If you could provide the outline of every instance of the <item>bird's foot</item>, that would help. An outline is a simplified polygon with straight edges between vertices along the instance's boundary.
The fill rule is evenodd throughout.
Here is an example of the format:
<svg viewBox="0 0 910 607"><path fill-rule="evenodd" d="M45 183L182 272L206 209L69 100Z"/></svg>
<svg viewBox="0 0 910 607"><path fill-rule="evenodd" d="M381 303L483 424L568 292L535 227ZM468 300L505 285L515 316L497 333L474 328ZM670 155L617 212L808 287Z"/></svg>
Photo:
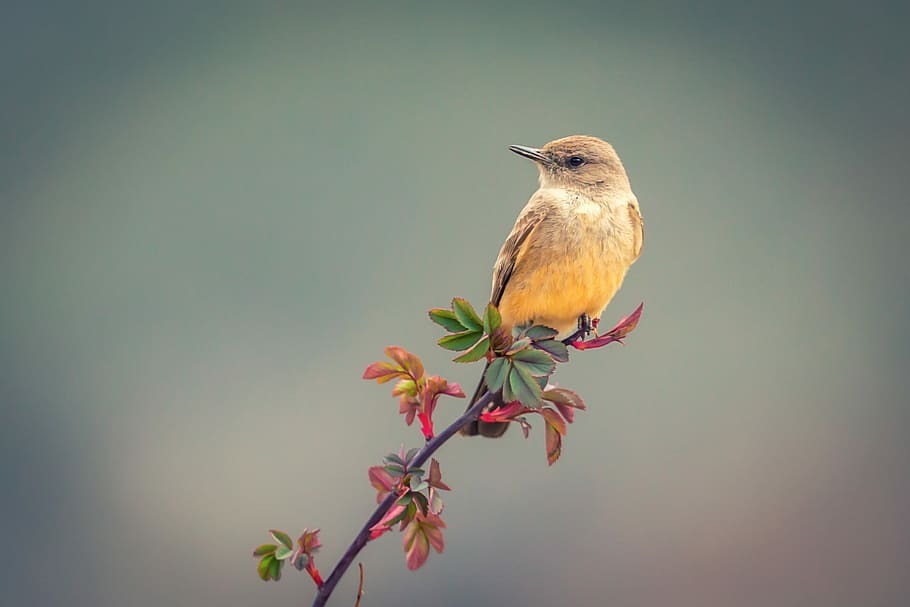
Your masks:
<svg viewBox="0 0 910 607"><path fill-rule="evenodd" d="M578 319L578 330L582 339L586 338L594 329L596 326L597 319L592 320L585 312Z"/></svg>

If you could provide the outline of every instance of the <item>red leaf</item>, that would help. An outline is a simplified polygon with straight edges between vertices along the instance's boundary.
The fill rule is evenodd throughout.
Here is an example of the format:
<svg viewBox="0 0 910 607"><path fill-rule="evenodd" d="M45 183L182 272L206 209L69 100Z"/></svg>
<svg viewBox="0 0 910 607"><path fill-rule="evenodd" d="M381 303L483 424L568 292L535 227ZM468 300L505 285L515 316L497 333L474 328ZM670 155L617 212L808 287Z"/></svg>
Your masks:
<svg viewBox="0 0 910 607"><path fill-rule="evenodd" d="M416 399L412 399L403 397L400 401L399 413L406 415L405 416L406 425L411 426L416 415L420 408L420 403Z"/></svg>
<svg viewBox="0 0 910 607"><path fill-rule="evenodd" d="M546 447L548 464L551 465L560 457L561 451L561 444L562 440L561 436L555 428L548 423L545 428L546 436Z"/></svg>
<svg viewBox="0 0 910 607"><path fill-rule="evenodd" d="M446 526L444 522L439 516L432 514L418 514L405 530L403 540L403 545L406 555L406 564L409 569L415 570L422 566L427 560L431 546L440 554L444 549L444 538L442 530Z"/></svg>
<svg viewBox="0 0 910 607"><path fill-rule="evenodd" d="M380 521L370 529L369 539L372 540L377 538L391 530L393 523L392 521L404 512L406 506L395 503L389 509Z"/></svg>
<svg viewBox="0 0 910 607"><path fill-rule="evenodd" d="M445 389L440 392L440 394L445 394L453 397L460 398L465 398L465 394L459 384L454 382L450 383L447 382Z"/></svg>
<svg viewBox="0 0 910 607"><path fill-rule="evenodd" d="M637 327L640 319L643 308L643 302L628 316L624 318L614 327L610 331L603 335L586 341L580 339L575 341L570 344L577 349L582 350L599 348L614 342L620 342Z"/></svg>
<svg viewBox="0 0 910 607"><path fill-rule="evenodd" d="M585 404L581 397L573 391L563 388L558 388L554 387L543 392L543 399L552 403L567 422L573 423L575 415L575 409L586 409Z"/></svg>
<svg viewBox="0 0 910 607"><path fill-rule="evenodd" d="M443 552L445 546L443 533L441 527L445 526L441 524L438 526L435 525L431 526L423 525L423 529L426 534L431 546L439 553ZM438 522L442 523L441 518ZM436 515L427 515L431 517Z"/></svg>
<svg viewBox="0 0 910 607"><path fill-rule="evenodd" d="M389 381L397 377L406 376L401 367L388 362L381 361L370 364L363 373L362 378L368 380L374 379L381 384Z"/></svg>
<svg viewBox="0 0 910 607"><path fill-rule="evenodd" d="M567 429L566 422L555 410L548 408L544 408L539 411L549 426L553 426L560 435L565 435Z"/></svg>
<svg viewBox="0 0 910 607"><path fill-rule="evenodd" d="M531 411L532 410L524 406L518 401L514 401L502 407L483 412L480 416L480 420L486 422L499 422L510 421L515 417Z"/></svg>
<svg viewBox="0 0 910 607"><path fill-rule="evenodd" d="M566 434L566 423L555 410L548 408L544 408L539 411L546 421L546 447L548 462L550 466L560 457L561 451L562 435Z"/></svg>
<svg viewBox="0 0 910 607"><path fill-rule="evenodd" d="M415 570L421 567L428 558L430 545L427 537L420 529L419 523L415 520L406 529L404 533L403 542L404 549L406 556L406 566L411 570Z"/></svg>
<svg viewBox="0 0 910 607"><path fill-rule="evenodd" d="M554 405L567 423L574 423L574 417L575 413L573 408L564 404L560 403L554 403Z"/></svg>
<svg viewBox="0 0 910 607"><path fill-rule="evenodd" d="M383 466L371 466L368 471L368 475L372 486L377 489L377 494L376 499L377 503L381 502L385 495L396 488L396 482L386 470Z"/></svg>
<svg viewBox="0 0 910 607"><path fill-rule="evenodd" d="M431 461L428 480L428 484L432 487L442 490L450 491L452 489L441 480L441 473L439 463L434 457Z"/></svg>
<svg viewBox="0 0 910 607"><path fill-rule="evenodd" d="M638 325L643 309L643 303L640 303L638 307L628 316L624 318L612 329L606 334L614 338L614 339L621 340L633 331Z"/></svg>
<svg viewBox="0 0 910 607"><path fill-rule="evenodd" d="M319 529L311 531L304 529L303 534L298 538L296 547L290 558L291 563L299 570L305 569L319 588L323 585L323 581L319 572L315 564L314 553L322 546L318 537Z"/></svg>
<svg viewBox="0 0 910 607"><path fill-rule="evenodd" d="M544 391L542 395L543 399L558 405L560 404L575 408L585 410L586 406L582 398L574 391L564 388L553 387Z"/></svg>
<svg viewBox="0 0 910 607"><path fill-rule="evenodd" d="M298 539L298 547L303 552L311 555L322 546L321 545L318 535L320 531L318 528L311 531L304 529L304 531Z"/></svg>
<svg viewBox="0 0 910 607"><path fill-rule="evenodd" d="M421 361L417 356L398 346L388 346L385 350L385 354L400 365L403 370L416 380L421 379L424 375L424 368Z"/></svg>
<svg viewBox="0 0 910 607"><path fill-rule="evenodd" d="M392 395L399 398L399 412L405 416L406 425L411 425L416 417L420 418L422 431L427 440L433 437L433 424L432 417L438 398L442 394L464 399L465 395L459 384L447 382L444 378L437 376L425 378L423 364L417 356L398 346L390 346L384 349L386 354L394 363L381 361L369 365L362 376L366 379L374 379L379 383L384 383L396 378L400 378L393 388Z"/></svg>

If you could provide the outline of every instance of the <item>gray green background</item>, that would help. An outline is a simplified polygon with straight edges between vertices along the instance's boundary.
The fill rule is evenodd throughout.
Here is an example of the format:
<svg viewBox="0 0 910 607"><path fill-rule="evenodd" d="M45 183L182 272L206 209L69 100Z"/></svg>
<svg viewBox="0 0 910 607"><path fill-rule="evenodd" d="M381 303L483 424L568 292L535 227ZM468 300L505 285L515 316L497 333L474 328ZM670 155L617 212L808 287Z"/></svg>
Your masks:
<svg viewBox="0 0 910 607"><path fill-rule="evenodd" d="M454 440L439 454L446 481L456 489L447 500L447 549L416 574L405 570L399 537L384 537L362 553L367 573L365 605L898 606L910 601L910 506L908 382L907 159L910 51L905 12L884 4L799 3L695 4L528 2L486 5L166 2L7 3L0 26L0 458L0 594L7 605L306 605L313 589L301 574L268 585L258 580L250 552L271 525L292 532L319 525L325 546L317 561L326 573L374 505L365 469L402 442L420 444L418 431L404 426L388 390L358 379L390 342L421 353L428 368L472 388L480 368L452 365L424 311L462 294L480 305L488 294L490 266L517 213L536 185L533 166L505 150L508 144L536 145L576 132L610 139L624 159L647 223L644 251L603 320L610 325L644 299L644 319L626 346L577 355L556 378L586 396L590 408L570 428L562 460L548 469L539 426L527 442L514 430L502 441ZM356 579L345 579L332 604L353 605ZM441 402L440 422L454 418L463 402Z"/></svg>

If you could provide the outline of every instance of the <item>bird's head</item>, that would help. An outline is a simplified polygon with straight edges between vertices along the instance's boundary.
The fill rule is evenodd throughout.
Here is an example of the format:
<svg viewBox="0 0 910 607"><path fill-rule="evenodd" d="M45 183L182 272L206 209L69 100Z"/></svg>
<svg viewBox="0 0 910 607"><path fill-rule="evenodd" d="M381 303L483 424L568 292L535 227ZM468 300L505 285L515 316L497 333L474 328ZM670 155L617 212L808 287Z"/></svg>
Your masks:
<svg viewBox="0 0 910 607"><path fill-rule="evenodd" d="M598 138L590 136L574 135L549 142L540 149L517 145L509 146L510 150L534 161L539 168L541 188L556 187L568 189L621 190L629 189L629 181L619 156L610 144Z"/></svg>

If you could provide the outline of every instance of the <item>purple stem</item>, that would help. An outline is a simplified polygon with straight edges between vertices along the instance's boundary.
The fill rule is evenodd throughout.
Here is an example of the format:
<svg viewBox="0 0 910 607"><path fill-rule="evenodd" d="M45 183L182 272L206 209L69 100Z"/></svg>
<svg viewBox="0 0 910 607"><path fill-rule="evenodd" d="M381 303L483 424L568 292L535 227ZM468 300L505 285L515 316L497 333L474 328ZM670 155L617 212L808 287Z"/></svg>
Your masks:
<svg viewBox="0 0 910 607"><path fill-rule="evenodd" d="M321 607L325 605L337 585L358 554L368 542L371 528L379 522L398 497L395 493L391 491L377 507L368 519L364 526L347 549L319 590L313 602L313 607ZM479 416L483 408L493 400L494 395L488 392L471 407L460 417L440 433L426 443L410 462L409 467L415 468L420 467L451 437L467 424Z"/></svg>
<svg viewBox="0 0 910 607"><path fill-rule="evenodd" d="M369 541L370 530L380 521L399 496L392 491L383 500L374 511L334 568L318 592L313 603L313 607L323 607L326 603L337 585L358 554ZM459 418L432 439L428 441L410 462L410 467L420 467L450 438L464 426L478 417L485 406L492 402L495 395L488 392L483 396ZM584 339L587 335L587 331L580 329L562 342L568 345L579 338Z"/></svg>

